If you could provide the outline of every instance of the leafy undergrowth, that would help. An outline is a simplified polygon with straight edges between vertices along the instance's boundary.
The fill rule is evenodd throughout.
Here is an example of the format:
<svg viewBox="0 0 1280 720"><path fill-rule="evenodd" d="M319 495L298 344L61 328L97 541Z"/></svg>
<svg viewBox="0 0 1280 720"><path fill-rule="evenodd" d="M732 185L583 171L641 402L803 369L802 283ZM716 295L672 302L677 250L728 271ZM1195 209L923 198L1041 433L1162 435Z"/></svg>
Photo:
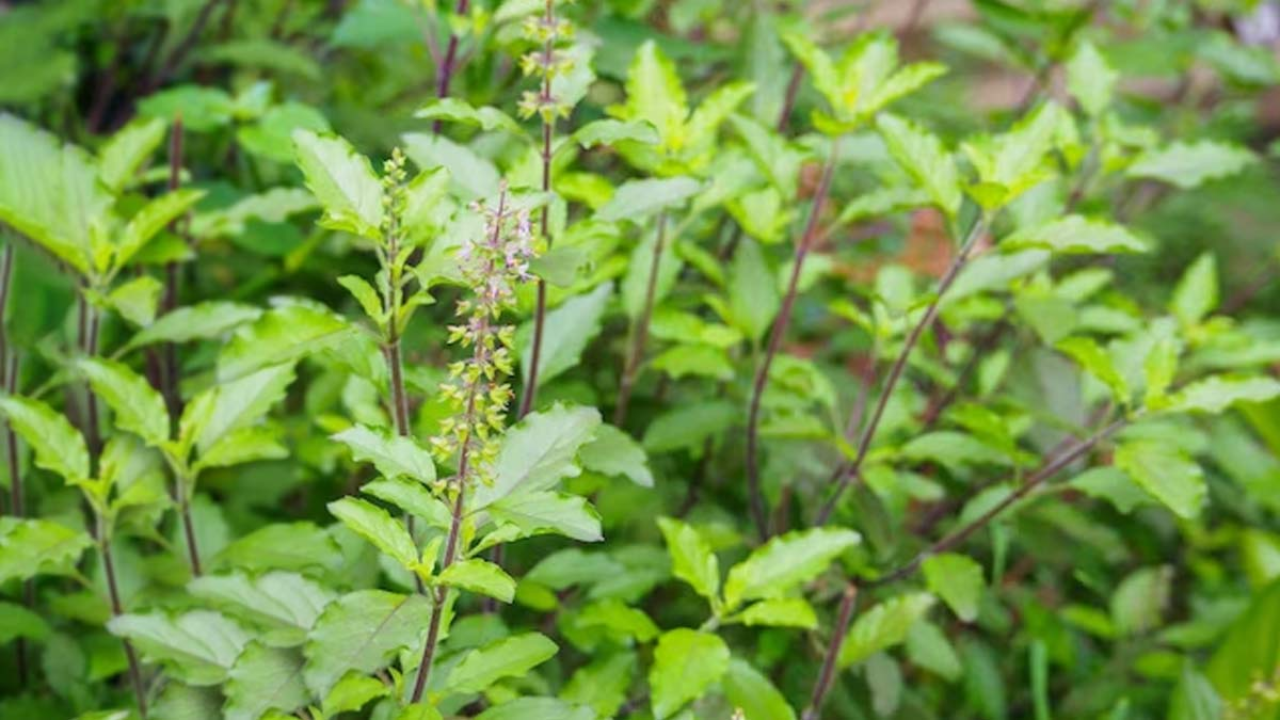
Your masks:
<svg viewBox="0 0 1280 720"><path fill-rule="evenodd" d="M482 718L486 720L927 718L1280 718L1280 297L1273 288L1280 192L1266 111L1280 77L1263 9L1250 2L975 2L959 20L937 20L926 1L805 8L725 0L417 3L406 0L119 3L0 4L0 306L0 377L6 514L0 520L0 718ZM1018 81L1020 97L991 108L990 85Z"/></svg>

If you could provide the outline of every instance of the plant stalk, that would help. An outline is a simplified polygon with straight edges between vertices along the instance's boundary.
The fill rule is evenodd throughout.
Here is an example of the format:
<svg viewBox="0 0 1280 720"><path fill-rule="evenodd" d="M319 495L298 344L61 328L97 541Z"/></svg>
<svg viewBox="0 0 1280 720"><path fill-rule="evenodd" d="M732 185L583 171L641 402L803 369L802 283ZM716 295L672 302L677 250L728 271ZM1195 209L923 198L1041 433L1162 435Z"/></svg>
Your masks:
<svg viewBox="0 0 1280 720"><path fill-rule="evenodd" d="M444 59L437 72L437 99L443 99L449 96L452 79L456 69L459 41L458 35L451 31ZM469 0L458 0L453 15L463 16L468 10ZM442 120L436 120L433 124L433 134L438 135L442 128Z"/></svg>
<svg viewBox="0 0 1280 720"><path fill-rule="evenodd" d="M746 439L746 465L750 508L759 538L763 541L769 538L767 505L760 485L760 472L758 458L758 434L762 396L767 386L770 367L781 346L797 298L799 281L805 260L818 234L821 216L829 194L839 149L838 140L834 140L825 164L806 226L795 251L792 270L779 312L771 328L766 351L755 376L749 408Z"/></svg>
<svg viewBox="0 0 1280 720"><path fill-rule="evenodd" d="M822 706L834 680L836 667L845 637L848 633L856 603L857 587L851 583L846 586L843 593L835 628L827 650L819 676L814 686L809 704L802 714L802 720L819 720Z"/></svg>
<svg viewBox="0 0 1280 720"><path fill-rule="evenodd" d="M644 354L653 307L655 302L657 281L666 240L666 213L659 213L656 239L646 289L645 299L636 323L630 351L624 365L619 388L619 395L613 419L614 426L621 427L625 422L634 385Z"/></svg>
<svg viewBox="0 0 1280 720"><path fill-rule="evenodd" d="M107 584L112 617L119 617L124 614L116 573L110 547L110 540L103 526L102 516L96 516L99 549L103 564L104 573ZM138 710L141 717L145 719L148 713L145 687L143 683L140 665L136 652L131 642L125 638L121 638L128 664L128 671Z"/></svg>
<svg viewBox="0 0 1280 720"><path fill-rule="evenodd" d="M941 300L966 265L974 247L986 228L986 219L980 216L970 229L955 258L939 282L934 295L924 314L911 330L891 368L876 404L861 437L854 459L839 473L840 479L834 492L818 513L815 524L820 526L825 524L852 479L859 476L862 465L867 455L891 397L904 372L911 354L926 330L932 326L939 312Z"/></svg>

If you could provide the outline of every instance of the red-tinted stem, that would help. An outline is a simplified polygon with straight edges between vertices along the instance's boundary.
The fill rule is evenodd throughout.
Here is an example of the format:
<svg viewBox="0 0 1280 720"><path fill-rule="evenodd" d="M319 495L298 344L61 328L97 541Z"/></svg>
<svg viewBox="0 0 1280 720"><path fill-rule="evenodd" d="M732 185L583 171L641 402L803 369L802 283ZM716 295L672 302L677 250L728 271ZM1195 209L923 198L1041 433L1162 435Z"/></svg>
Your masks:
<svg viewBox="0 0 1280 720"><path fill-rule="evenodd" d="M449 96L452 79L457 69L459 37L451 31L444 59L437 71L437 99L443 99ZM465 14L468 10L469 0L458 0L453 14L460 16ZM443 123L437 119L433 124L433 133L439 135Z"/></svg>
<svg viewBox="0 0 1280 720"><path fill-rule="evenodd" d="M758 453L758 433L762 398L767 385L771 365L781 346L797 299L800 278L804 262L818 233L821 215L828 197L833 174L838 158L838 142L833 142L830 154L824 167L805 229L796 247L792 270L779 312L771 328L765 353L755 375L748 413L746 437L746 467L750 508L759 538L765 541L769 535L767 507L760 484L760 473Z"/></svg>
<svg viewBox="0 0 1280 720"><path fill-rule="evenodd" d="M837 618L819 676L815 683L809 704L802 714L802 720L819 720L822 706L833 682L840 652L851 623L856 604L857 592L856 586L850 583L843 592Z"/></svg>
<svg viewBox="0 0 1280 720"><path fill-rule="evenodd" d="M644 356L650 322L655 301L657 282L666 240L666 215L663 213L658 216L656 236L644 301L636 321L631 347L624 365L620 382L618 399L613 418L613 425L620 427L624 424L628 413L630 400L637 375Z"/></svg>

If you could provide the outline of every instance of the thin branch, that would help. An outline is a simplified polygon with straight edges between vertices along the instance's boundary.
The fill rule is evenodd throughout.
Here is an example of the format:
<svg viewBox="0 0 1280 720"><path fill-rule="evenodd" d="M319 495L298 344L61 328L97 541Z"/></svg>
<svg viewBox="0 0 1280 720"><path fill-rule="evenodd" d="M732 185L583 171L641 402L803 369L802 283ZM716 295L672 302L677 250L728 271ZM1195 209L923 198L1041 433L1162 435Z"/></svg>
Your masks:
<svg viewBox="0 0 1280 720"><path fill-rule="evenodd" d="M755 375L749 409L746 439L746 465L750 508L759 538L765 541L769 535L767 506L760 484L760 472L758 464L758 437L761 403L767 384L770 367L781 346L798 295L799 281L805 260L818 233L821 215L828 197L835 166L838 160L839 143L837 138L833 143L816 190L813 205L804 231L796 247L792 270L779 312L772 325L765 354Z"/></svg>
<svg viewBox="0 0 1280 720"><path fill-rule="evenodd" d="M854 458L840 474L840 480L832 496L822 507L815 521L815 525L824 525L827 521L852 479L859 476L862 465L868 453L891 397L904 372L911 354L926 330L931 327L938 315L941 300L965 266L977 241L985 231L986 221L981 215L974 223L955 258L945 274L939 281L933 298L922 317L912 329L889 372L876 405L863 432Z"/></svg>
<svg viewBox="0 0 1280 720"><path fill-rule="evenodd" d="M191 510L191 497L187 495L186 479L179 477L177 481L178 503L191 572L194 577L202 576L202 570L193 516Z"/></svg>
<svg viewBox="0 0 1280 720"><path fill-rule="evenodd" d="M815 683L809 704L803 712L801 720L819 720L822 706L834 680L836 667L845 637L848 632L856 605L857 587L851 583L846 586L843 593L833 634L830 640L820 673Z"/></svg>
<svg viewBox="0 0 1280 720"><path fill-rule="evenodd" d="M1108 438L1127 424L1127 420L1122 418L1114 421L1089 437L1075 442L1064 451L1046 462L1021 485L998 503L978 517L932 544L904 565L869 583L870 586L877 587L897 582L914 574L928 557L954 548L1069 465L1092 450L1099 443Z"/></svg>
<svg viewBox="0 0 1280 720"><path fill-rule="evenodd" d="M787 84L783 104L775 127L780 134L786 130L793 112L804 75L804 66L800 63L796 63Z"/></svg>
<svg viewBox="0 0 1280 720"><path fill-rule="evenodd" d="M636 322L630 350L622 372L617 403L613 420L614 425L620 427L625 423L635 380L644 356L649 326L656 295L656 287L665 245L666 225L666 214L661 212L658 217L657 233L646 288L645 298Z"/></svg>
<svg viewBox="0 0 1280 720"><path fill-rule="evenodd" d="M114 563L112 557L109 537L103 525L103 519L98 515L96 532L99 550L106 580L112 617L119 617L124 613ZM129 677L132 685L139 714L145 720L148 712L145 686L142 679L141 668L136 652L131 642L126 638L121 638L127 660Z"/></svg>
<svg viewBox="0 0 1280 720"><path fill-rule="evenodd" d="M456 32L451 31L444 60L437 70L437 99L446 99L449 95L453 77L457 70L458 48L460 40ZM469 0L458 0L453 15L460 16L465 15L468 10ZM442 127L442 120L436 120L433 124L433 134L439 135Z"/></svg>

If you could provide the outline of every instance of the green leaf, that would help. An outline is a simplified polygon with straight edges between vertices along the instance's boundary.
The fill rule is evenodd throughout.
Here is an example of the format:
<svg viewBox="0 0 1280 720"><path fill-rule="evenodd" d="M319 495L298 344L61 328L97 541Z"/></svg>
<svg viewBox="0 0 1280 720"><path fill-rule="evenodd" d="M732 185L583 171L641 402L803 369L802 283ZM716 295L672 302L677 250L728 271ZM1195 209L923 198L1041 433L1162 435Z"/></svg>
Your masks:
<svg viewBox="0 0 1280 720"><path fill-rule="evenodd" d="M98 174L106 188L113 193L118 193L130 185L139 171L146 163L165 138L167 127L165 120L158 118L146 119L136 119L112 135L98 152Z"/></svg>
<svg viewBox="0 0 1280 720"><path fill-rule="evenodd" d="M340 555L341 549L330 534L323 529L309 522L295 522L268 525L242 536L224 548L217 556L217 566L242 569L251 572L271 570L288 570L306 572L325 569L331 566Z"/></svg>
<svg viewBox="0 0 1280 720"><path fill-rule="evenodd" d="M426 521L429 526L448 531L451 524L451 510L445 503L435 496L425 487L416 481L379 479L366 484L360 488L362 492L390 503L409 513Z"/></svg>
<svg viewBox="0 0 1280 720"><path fill-rule="evenodd" d="M917 185L926 191L933 204L952 218L956 217L962 201L959 176L954 160L938 138L916 123L893 115L883 114L877 118L877 127L891 155L903 168Z"/></svg>
<svg viewBox="0 0 1280 720"><path fill-rule="evenodd" d="M117 426L138 436L150 446L157 447L170 440L170 419L163 396L151 386L147 380L119 362L102 359L83 359L76 362L76 367L88 380L93 392L111 408Z"/></svg>
<svg viewBox="0 0 1280 720"><path fill-rule="evenodd" d="M1087 219L1078 215L1070 215L1038 225L1018 230L1001 241L1000 245L1006 252L1031 248L1043 248L1059 254L1091 254L1140 253L1148 251L1148 244L1122 226L1107 222Z"/></svg>
<svg viewBox="0 0 1280 720"><path fill-rule="evenodd" d="M182 85L149 95L138 104L138 111L141 116L159 118L169 122L181 115L185 130L201 133L217 129L230 123L236 112L235 101L222 89L192 85Z"/></svg>
<svg viewBox="0 0 1280 720"><path fill-rule="evenodd" d="M683 144L685 123L689 113L686 95L675 67L669 58L665 56L654 41L650 40L643 43L635 53L628 69L625 86L627 99L624 111L626 119L647 121L656 129L664 145L670 147L678 147Z"/></svg>
<svg viewBox="0 0 1280 720"><path fill-rule="evenodd" d="M1145 386L1144 403L1149 410L1158 410L1167 405L1168 389L1173 382L1177 371L1179 346L1172 337L1161 337L1153 343L1143 363L1143 377Z"/></svg>
<svg viewBox="0 0 1280 720"><path fill-rule="evenodd" d="M780 597L798 585L816 578L844 551L860 542L859 534L850 530L835 528L814 528L806 531L794 531L772 538L729 571L725 587L725 602L730 609L737 607L743 600Z"/></svg>
<svg viewBox="0 0 1280 720"><path fill-rule="evenodd" d="M846 667L858 663L873 655L903 642L907 637L909 631L935 603L934 597L928 593L914 592L890 598L872 608L858 617L843 644L839 658L839 666Z"/></svg>
<svg viewBox="0 0 1280 720"><path fill-rule="evenodd" d="M917 462L927 461L936 462L953 469L968 465L979 464L1006 465L1011 463L1006 453L968 434L955 431L943 430L929 432L917 436L900 449L902 457Z"/></svg>
<svg viewBox="0 0 1280 720"><path fill-rule="evenodd" d="M335 598L334 594L323 586L294 573L274 571L253 577L240 573L221 575L207 575L193 579L186 587L192 596L206 601L236 617L267 630L254 636L271 647L290 647L302 644L322 611Z"/></svg>
<svg viewBox="0 0 1280 720"><path fill-rule="evenodd" d="M417 548L403 523L393 518L384 510L366 501L355 498L345 497L327 504L329 511L353 531L370 542L381 551L394 559L407 569L413 570L419 565L419 556Z"/></svg>
<svg viewBox="0 0 1280 720"><path fill-rule="evenodd" d="M124 228L116 252L113 265L117 270L124 267L157 236L159 232L189 212L206 194L204 190L180 189L162 195L152 200L142 207L129 221Z"/></svg>
<svg viewBox="0 0 1280 720"><path fill-rule="evenodd" d="M982 566L969 557L952 553L946 553L928 557L923 563L922 568L928 589L942 599L961 620L967 623L973 622L977 618L980 600L985 584Z"/></svg>
<svg viewBox="0 0 1280 720"><path fill-rule="evenodd" d="M224 710L226 720L256 720L273 710L288 714L307 704L312 699L302 679L303 658L298 651L270 647L258 642L250 642L231 667L224 690L227 700Z"/></svg>
<svg viewBox="0 0 1280 720"><path fill-rule="evenodd" d="M1114 467L1099 467L1090 469L1070 480L1070 485L1091 497L1105 499L1113 505L1122 513L1128 514L1135 508L1152 503L1151 496L1145 492L1124 472Z"/></svg>
<svg viewBox="0 0 1280 720"><path fill-rule="evenodd" d="M497 500L488 507L488 511L497 519L514 524L528 533L549 531L583 542L598 542L603 540L600 517L593 507L583 497L555 492L524 492Z"/></svg>
<svg viewBox="0 0 1280 720"><path fill-rule="evenodd" d="M563 699L588 707L595 713L595 717L614 717L626 701L637 667L637 659L635 651L623 650L608 655L602 654L576 671L560 693ZM546 717L559 718L564 716L556 714Z"/></svg>
<svg viewBox="0 0 1280 720"><path fill-rule="evenodd" d="M444 136L421 133L407 133L403 137L407 154L413 162L425 171L444 168L454 193L462 199L471 200L493 197L498 191L501 176L491 160L478 154L469 147L456 143Z"/></svg>
<svg viewBox="0 0 1280 720"><path fill-rule="evenodd" d="M531 413L505 433L494 468L493 484L477 486L467 507L474 513L509 495L531 493L552 489L563 479L579 476L581 470L575 460L579 449L592 439L601 421L599 412L595 408L565 406L557 404L547 411Z"/></svg>
<svg viewBox="0 0 1280 720"><path fill-rule="evenodd" d="M183 343L199 339L213 339L223 336L240 325L254 321L263 314L260 309L252 306L226 301L208 301L181 307L167 313L134 335L125 347L131 349L162 342Z"/></svg>
<svg viewBox="0 0 1280 720"><path fill-rule="evenodd" d="M0 397L0 405L11 427L34 452L36 466L55 473L72 483L89 479L90 468L88 451L84 438L65 417L42 402L20 397Z"/></svg>
<svg viewBox="0 0 1280 720"><path fill-rule="evenodd" d="M530 632L501 639L471 651L450 671L445 686L451 691L461 693L481 692L503 678L524 676L538 665L553 657L558 651L558 645L540 633Z"/></svg>
<svg viewBox="0 0 1280 720"><path fill-rule="evenodd" d="M1238 377L1215 375L1190 384L1171 396L1164 410L1171 412L1201 412L1211 414L1220 414L1230 407L1239 403L1263 403L1280 396L1280 381L1270 377Z"/></svg>
<svg viewBox="0 0 1280 720"><path fill-rule="evenodd" d="M380 297L371 285L361 277L353 275L342 275L336 281L349 291L359 304L366 315L380 327L386 324L388 314L383 310Z"/></svg>
<svg viewBox="0 0 1280 720"><path fill-rule="evenodd" d="M266 367L288 363L324 349L332 347L346 339L353 328L345 319L329 311L298 303L288 303L264 312L253 324L238 328L230 340L223 348L218 358L217 377L223 382L237 379Z"/></svg>
<svg viewBox="0 0 1280 720"><path fill-rule="evenodd" d="M810 36L799 28L788 28L781 33L781 38L788 48L797 58L805 68L815 87L825 98L833 109L842 105L842 95L841 80L830 57L814 43Z"/></svg>
<svg viewBox="0 0 1280 720"><path fill-rule="evenodd" d="M645 119L623 121L611 119L605 119L587 123L573 133L572 139L585 150L596 146L613 146L620 142L635 142L647 145L657 145L661 140L655 127Z"/></svg>
<svg viewBox="0 0 1280 720"><path fill-rule="evenodd" d="M50 520L5 517L0 520L0 585L16 579L24 580L39 574L66 574L72 572L81 554L94 543L87 533L71 529Z"/></svg>
<svg viewBox="0 0 1280 720"><path fill-rule="evenodd" d="M1188 519L1198 516L1206 496L1206 486L1200 466L1180 449L1152 440L1135 440L1124 442L1117 447L1114 457L1115 465L1126 473L1144 490L1180 517Z"/></svg>
<svg viewBox="0 0 1280 720"><path fill-rule="evenodd" d="M669 208L680 205L703 189L702 184L694 178L681 176L670 178L630 180L618 187L612 197L596 214L597 219L613 222L626 220L636 224L641 224L649 217Z"/></svg>
<svg viewBox="0 0 1280 720"><path fill-rule="evenodd" d="M519 697L488 709L476 716L476 720L596 720L596 716L589 708L576 706L554 698L525 696Z"/></svg>
<svg viewBox="0 0 1280 720"><path fill-rule="evenodd" d="M352 450L353 459L359 462L372 462L380 474L390 479L405 477L428 485L436 480L435 467L430 452L423 448L411 437L393 436L357 424L335 435L331 438L346 445Z"/></svg>
<svg viewBox="0 0 1280 720"><path fill-rule="evenodd" d="M598 427L594 438L579 449L579 460L584 468L608 476L624 476L640 487L654 487L654 477L648 465L648 459L643 447L628 434L612 425L603 424Z"/></svg>
<svg viewBox="0 0 1280 720"><path fill-rule="evenodd" d="M422 594L404 595L378 590L360 590L344 596L327 606L315 625L303 650L305 657L304 680L314 696L324 697L347 672L353 670L368 674L385 667L404 648L417 645L430 618L432 605Z"/></svg>
<svg viewBox="0 0 1280 720"><path fill-rule="evenodd" d="M1192 263L1176 285L1170 301L1170 310L1181 323L1186 326L1196 325L1219 305L1219 287L1216 259L1212 252L1205 252Z"/></svg>
<svg viewBox="0 0 1280 720"><path fill-rule="evenodd" d="M720 683L731 706L742 710L746 720L795 720L795 713L782 694L765 675L758 671L748 662L738 658L731 658L727 672Z"/></svg>
<svg viewBox="0 0 1280 720"><path fill-rule="evenodd" d="M706 438L715 436L739 420L742 411L737 405L726 402L703 402L675 408L654 419L646 428L642 444L651 453L668 452L681 449L700 451Z"/></svg>
<svg viewBox="0 0 1280 720"><path fill-rule="evenodd" d="M1218 720L1223 717L1222 701L1210 681L1203 675L1195 670L1190 660L1184 662L1170 705L1168 720Z"/></svg>
<svg viewBox="0 0 1280 720"><path fill-rule="evenodd" d="M131 640L146 658L164 665L171 675L188 684L196 686L215 685L224 682L237 658L250 640L249 635L238 625L218 613L204 610L194 610L173 618L160 613L120 615L108 622L107 627L113 634Z"/></svg>
<svg viewBox="0 0 1280 720"><path fill-rule="evenodd" d="M723 640L713 634L680 628L665 633L660 637L654 650L654 662L649 674L652 708L656 720L663 720L673 715L687 703L699 697L724 676L729 671L730 653Z"/></svg>
<svg viewBox="0 0 1280 720"><path fill-rule="evenodd" d="M780 292L759 246L753 239L744 238L735 252L730 269L729 286L729 313L732 324L754 343L759 342L772 325L781 305Z"/></svg>
<svg viewBox="0 0 1280 720"><path fill-rule="evenodd" d="M50 627L40 615L27 608L17 604L8 602L0 602L0 645L4 645L18 638L25 638L38 641L44 640L50 634Z"/></svg>
<svg viewBox="0 0 1280 720"><path fill-rule="evenodd" d="M332 717L344 712L358 711L374 699L386 696L392 690L379 680L356 672L350 672L329 691L322 702L322 710L325 717Z"/></svg>
<svg viewBox="0 0 1280 720"><path fill-rule="evenodd" d="M482 594L509 603L513 600L516 589L516 582L498 566L488 561L473 558L454 563L440 573L437 579L440 584L451 587L455 587Z"/></svg>
<svg viewBox="0 0 1280 720"><path fill-rule="evenodd" d="M518 135L523 135L522 129L510 116L496 108L485 106L475 108L465 101L457 98L446 97L435 100L415 113L415 117L424 119L451 122L477 127L486 132L502 130Z"/></svg>
<svg viewBox="0 0 1280 720"><path fill-rule="evenodd" d="M193 442L203 455L211 453L217 445L237 431L255 425L276 404L284 398L287 389L295 377L293 363L287 363L266 368L210 388L195 396L184 411L179 423L179 438L185 446Z"/></svg>
<svg viewBox="0 0 1280 720"><path fill-rule="evenodd" d="M675 519L660 516L657 521L666 543L671 557L672 573L678 578L689 584L698 594L710 600L713 604L717 603L720 580L718 561L707 542L695 528Z"/></svg>
<svg viewBox="0 0 1280 720"><path fill-rule="evenodd" d="M1149 151L1138 158L1125 172L1130 177L1158 180L1183 189L1194 188L1208 181L1223 178L1239 173L1257 161L1256 156L1249 150L1239 145L1209 140L1190 142L1179 141L1162 148Z"/></svg>
<svg viewBox="0 0 1280 720"><path fill-rule="evenodd" d="M1112 622L1117 631L1124 636L1131 636L1157 629L1162 623L1162 617L1170 604L1173 574L1169 566L1143 568L1135 571L1122 580L1112 595L1110 602L1110 613Z"/></svg>
<svg viewBox="0 0 1280 720"><path fill-rule="evenodd" d="M806 600L799 598L775 598L761 601L753 604L744 609L741 614L743 625L754 626L792 627L807 629L816 629L818 625L816 613Z"/></svg>
<svg viewBox="0 0 1280 720"><path fill-rule="evenodd" d="M544 333L539 361L538 386L541 387L566 371L578 366L583 352L591 341L599 334L603 317L614 287L613 282L606 282L584 295L572 297L546 315ZM527 382L532 362L532 342L523 342L520 360L522 380ZM528 338L532 337L532 326L528 326Z"/></svg>
<svg viewBox="0 0 1280 720"><path fill-rule="evenodd" d="M79 147L61 144L53 135L38 129L7 113L0 113L0 154L6 161L0 165L0 219L50 252L82 275L90 272L94 243L105 239L107 218L112 199L101 182L91 157Z"/></svg>
<svg viewBox="0 0 1280 720"><path fill-rule="evenodd" d="M1066 64L1067 80L1067 88L1079 103L1082 109L1090 116L1098 116L1110 105L1119 74L1110 64L1094 44L1085 40L1078 47Z"/></svg>
<svg viewBox="0 0 1280 720"><path fill-rule="evenodd" d="M913 624L907 634L906 645L907 656L912 663L950 681L958 679L963 673L961 662L954 649L941 629L935 624L922 620Z"/></svg>
<svg viewBox="0 0 1280 720"><path fill-rule="evenodd" d="M668 348L650 361L649 366L653 369L664 373L674 380L680 380L686 377L704 377L727 382L734 378L734 369L727 353L724 349L704 344L681 344Z"/></svg>
<svg viewBox="0 0 1280 720"><path fill-rule="evenodd" d="M325 211L320 223L325 227L348 232L377 241L381 241L384 212L382 187L367 158L360 154L344 139L331 135L321 135L309 130L301 129L293 133L297 163L306 180L307 186L319 200Z"/></svg>
<svg viewBox="0 0 1280 720"><path fill-rule="evenodd" d="M1257 678L1270 676L1280 664L1280 603L1280 579L1254 594L1247 609L1232 624L1209 662L1206 673L1223 700L1230 702L1238 701L1253 694Z"/></svg>
<svg viewBox="0 0 1280 720"><path fill-rule="evenodd" d="M289 457L288 448L281 444L279 428L271 426L259 426L255 427L242 427L224 435L204 452L193 466L193 470L197 473L209 468L228 467L266 460L277 460Z"/></svg>
<svg viewBox="0 0 1280 720"><path fill-rule="evenodd" d="M1100 380L1109 388L1115 401L1122 405L1129 405L1132 393L1127 381L1116 366L1114 357L1090 338L1080 337L1072 337L1060 341L1056 344L1057 349L1070 357L1083 368Z"/></svg>
<svg viewBox="0 0 1280 720"><path fill-rule="evenodd" d="M145 326L151 324L155 319L161 294L163 290L163 284L155 278L148 275L141 275L117 286L105 298L107 304L132 325Z"/></svg>

